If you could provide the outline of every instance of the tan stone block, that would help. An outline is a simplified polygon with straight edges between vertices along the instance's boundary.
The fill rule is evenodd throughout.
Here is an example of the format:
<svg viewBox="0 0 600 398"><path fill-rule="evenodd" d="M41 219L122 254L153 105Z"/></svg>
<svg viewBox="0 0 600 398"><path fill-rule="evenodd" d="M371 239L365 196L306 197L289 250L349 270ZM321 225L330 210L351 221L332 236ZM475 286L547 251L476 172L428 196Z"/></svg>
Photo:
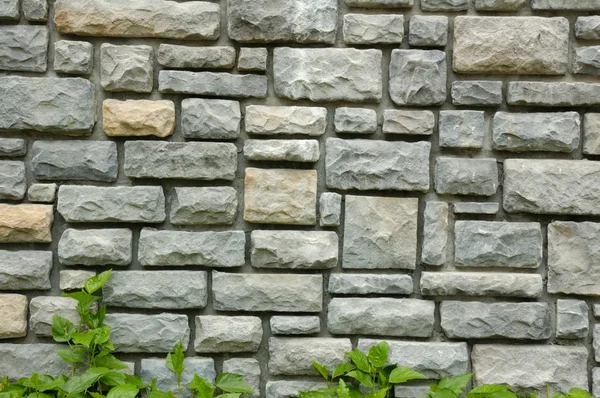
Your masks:
<svg viewBox="0 0 600 398"><path fill-rule="evenodd" d="M27 312L28 302L26 296L17 294L0 294L0 339L16 338L26 336L27 332Z"/></svg>
<svg viewBox="0 0 600 398"><path fill-rule="evenodd" d="M131 100L121 101L112 99L108 99L103 102L103 125L104 131L107 136L149 136L166 137L173 134L175 125L175 104L171 101Z"/></svg>
<svg viewBox="0 0 600 398"><path fill-rule="evenodd" d="M262 169L261 169L247 168L245 178L245 196L244 219L249 222L256 223L307 225L314 225L316 221L316 206L317 174L315 170Z"/></svg>
<svg viewBox="0 0 600 398"><path fill-rule="evenodd" d="M48 243L52 241L51 233L51 229L54 218L52 205L42 205L22 204L18 205L0 204L0 243L29 242L35 242Z"/></svg>

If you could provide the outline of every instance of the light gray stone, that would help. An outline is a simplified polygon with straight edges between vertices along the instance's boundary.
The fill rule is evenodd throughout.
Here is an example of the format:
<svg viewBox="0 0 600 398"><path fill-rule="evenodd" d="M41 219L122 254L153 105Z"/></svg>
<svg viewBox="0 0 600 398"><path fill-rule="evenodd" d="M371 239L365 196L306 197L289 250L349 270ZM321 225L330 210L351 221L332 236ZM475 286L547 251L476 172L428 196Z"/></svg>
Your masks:
<svg viewBox="0 0 600 398"><path fill-rule="evenodd" d="M338 133L347 133L368 134L375 133L377 126L377 111L372 109L358 108L342 107L335 110L334 123L335 131Z"/></svg>
<svg viewBox="0 0 600 398"><path fill-rule="evenodd" d="M36 22L46 22L48 19L48 9L49 9L47 0L22 0L22 6L24 15L26 20Z"/></svg>
<svg viewBox="0 0 600 398"><path fill-rule="evenodd" d="M130 91L142 93L151 93L153 86L153 64L154 52L152 47L144 45L129 46L121 45L118 46L107 43L103 43L100 48L101 68L101 85L107 91L113 91L117 92Z"/></svg>
<svg viewBox="0 0 600 398"><path fill-rule="evenodd" d="M177 309L202 308L207 305L207 273L203 271L116 271L111 274L111 279L102 287L103 301L109 306L132 308L157 309Z"/></svg>
<svg viewBox="0 0 600 398"><path fill-rule="evenodd" d="M444 11L448 12L467 11L469 4L469 0L422 0L421 5L421 9L424 11Z"/></svg>
<svg viewBox="0 0 600 398"><path fill-rule="evenodd" d="M435 305L433 301L410 299L380 298L340 298L336 297L331 300L328 306L327 323L329 332L333 334L353 335L351 334L386 336L409 337L429 337L433 335Z"/></svg>
<svg viewBox="0 0 600 398"><path fill-rule="evenodd" d="M419 372L432 379L440 379L460 375L466 373L469 369L470 364L467 344L462 342L457 343L439 342L414 342L387 340L389 345L389 355L387 364L397 364L400 366L407 366L414 370ZM382 340L366 339L359 339L357 347L361 351L366 352L373 346L379 343Z"/></svg>
<svg viewBox="0 0 600 398"><path fill-rule="evenodd" d="M461 195L470 195L491 196L495 194L499 185L498 178L498 170L496 159L478 159L459 158L439 157L436 159L435 172L435 189L438 194Z"/></svg>
<svg viewBox="0 0 600 398"><path fill-rule="evenodd" d="M468 339L499 338L534 340L541 340L548 339L552 333L550 309L547 303L494 303L449 301L443 301L440 307L441 327L448 338Z"/></svg>
<svg viewBox="0 0 600 398"><path fill-rule="evenodd" d="M567 106L571 107L576 106L594 106L600 104L600 84L580 82L538 82L518 81L518 82L508 82L508 94L507 101L509 105L544 106L552 107Z"/></svg>
<svg viewBox="0 0 600 398"><path fill-rule="evenodd" d="M5 157L19 157L25 155L27 151L27 141L23 139L9 138L0 138L0 156Z"/></svg>
<svg viewBox="0 0 600 398"><path fill-rule="evenodd" d="M423 272L421 276L420 285L422 295L430 296L478 296L516 297L533 298L541 297L543 290L543 284L542 277L537 274L519 274L483 272Z"/></svg>
<svg viewBox="0 0 600 398"><path fill-rule="evenodd" d="M196 335L194 345L194 350L199 353L244 352L254 352L258 351L263 335L262 323L260 318L251 316L221 316L205 315L196 317Z"/></svg>
<svg viewBox="0 0 600 398"><path fill-rule="evenodd" d="M448 37L448 17L444 16L427 16L415 15L410 18L409 33L409 42L411 46L424 47L442 47L446 46Z"/></svg>
<svg viewBox="0 0 600 398"><path fill-rule="evenodd" d="M41 203L52 203L56 200L56 196L57 186L54 182L49 184L31 184L27 192L27 198L30 202Z"/></svg>
<svg viewBox="0 0 600 398"><path fill-rule="evenodd" d="M124 2L117 0L96 0L92 2L85 0L57 0L54 6L54 22L59 32L63 34L73 34L86 36L139 37L196 40L200 39L215 40L220 36L220 8L218 4L198 1L190 2L181 2L158 0L131 0Z"/></svg>
<svg viewBox="0 0 600 398"><path fill-rule="evenodd" d="M326 180L328 188L346 190L352 189L365 190L383 190L416 191L428 192L430 183L429 178L429 159L431 147L430 142L418 142L414 143L356 139L357 140L344 140L336 138L328 138L326 142Z"/></svg>
<svg viewBox="0 0 600 398"><path fill-rule="evenodd" d="M90 266L109 265L122 266L129 265L132 260L132 247L133 235L131 230L127 229L91 229L85 230L67 229L63 233L58 244L58 257L61 263L65 265L83 265Z"/></svg>
<svg viewBox="0 0 600 398"><path fill-rule="evenodd" d="M111 340L115 347L115 352L130 353L166 353L171 351L173 346L181 340L185 351L189 343L190 337L190 331L188 323L188 318L186 315L165 313L154 315L149 315L122 313L111 313L106 315L105 322L111 329Z"/></svg>
<svg viewBox="0 0 600 398"><path fill-rule="evenodd" d="M84 288L85 282L88 279L96 275L96 271L72 270L61 270L60 273L60 290L79 290Z"/></svg>
<svg viewBox="0 0 600 398"><path fill-rule="evenodd" d="M325 338L321 337L299 338L279 338L273 337L269 339L269 350L270 358L268 364L269 371L271 375L318 375L317 370L313 367L312 362L315 361L331 369L346 360L345 356L345 352L352 350L352 344L349 338Z"/></svg>
<svg viewBox="0 0 600 398"><path fill-rule="evenodd" d="M257 98L265 98L267 95L267 77L265 76L250 74L238 74L222 73L161 70L159 73L159 92L166 94L191 94L195 95L244 98L256 97Z"/></svg>
<svg viewBox="0 0 600 398"><path fill-rule="evenodd" d="M547 385L552 393L559 391L566 394L571 387L588 388L588 373L587 369L588 357L588 352L585 347L548 345L474 345L471 355L472 359L475 385L498 383L512 386L511 390L519 393L535 390L545 393Z"/></svg>
<svg viewBox="0 0 600 398"><path fill-rule="evenodd" d="M577 18L575 25L575 36L580 40L600 40L600 16L593 16L581 16Z"/></svg>
<svg viewBox="0 0 600 398"><path fill-rule="evenodd" d="M0 0L0 19L5 20L20 20L19 4L19 0Z"/></svg>
<svg viewBox="0 0 600 398"><path fill-rule="evenodd" d="M238 139L240 132L241 112L239 102L235 101L215 99L185 98L181 104L181 125L183 136L190 139Z"/></svg>
<svg viewBox="0 0 600 398"><path fill-rule="evenodd" d="M430 111L411 111L391 109L386 109L384 112L383 125L382 129L385 134L423 135L432 135L435 125L435 115Z"/></svg>
<svg viewBox="0 0 600 398"><path fill-rule="evenodd" d="M43 72L47 71L47 58L49 38L49 34L48 29L44 26L40 26L18 25L19 26L4 26L0 27L0 70L12 71Z"/></svg>
<svg viewBox="0 0 600 398"><path fill-rule="evenodd" d="M389 73L390 75L389 90L392 101L397 105L402 106L408 105L413 106L442 105L446 99L446 82L447 78L446 63L446 53L436 50L396 50L392 51Z"/></svg>
<svg viewBox="0 0 600 398"><path fill-rule="evenodd" d="M350 269L416 269L417 236L418 198L404 198L353 196L347 195L345 202L345 218L343 252L343 268Z"/></svg>
<svg viewBox="0 0 600 398"><path fill-rule="evenodd" d="M476 111L448 110L439 112L439 144L441 147L454 148L469 148L478 149L483 147L485 132L485 115L483 111Z"/></svg>
<svg viewBox="0 0 600 398"><path fill-rule="evenodd" d="M250 254L252 267L259 268L302 269L328 269L333 268L338 264L339 239L337 233L326 231L284 231L254 230L251 234L251 247Z"/></svg>
<svg viewBox="0 0 600 398"><path fill-rule="evenodd" d="M452 83L452 88L451 92L453 104L456 105L481 106L490 106L501 105L503 101L502 87L503 83L500 81L456 81Z"/></svg>
<svg viewBox="0 0 600 398"><path fill-rule="evenodd" d="M350 7L373 8L411 8L414 4L414 0L345 0L346 5Z"/></svg>
<svg viewBox="0 0 600 398"><path fill-rule="evenodd" d="M339 226L341 222L341 215L342 197L340 194L329 192L325 192L320 195L319 202L320 226Z"/></svg>
<svg viewBox="0 0 600 398"><path fill-rule="evenodd" d="M457 266L480 267L534 268L539 267L542 263L542 251L543 241L540 223L527 222L464 221L456 221L455 226L455 262Z"/></svg>
<svg viewBox="0 0 600 398"><path fill-rule="evenodd" d="M401 274L382 275L380 274L331 274L329 280L328 291L332 294L339 294L362 295L370 294L391 295L410 295L413 291L413 281L411 275Z"/></svg>
<svg viewBox="0 0 600 398"><path fill-rule="evenodd" d="M52 252L48 251L34 251L28 250L14 251L0 250L0 290L48 290L51 288L50 277L50 273L53 265Z"/></svg>
<svg viewBox="0 0 600 398"><path fill-rule="evenodd" d="M118 165L117 146L115 142L105 141L78 140L56 141L35 141L32 146L31 153L31 164L35 177L39 180L77 180L110 182L116 180L118 172Z"/></svg>
<svg viewBox="0 0 600 398"><path fill-rule="evenodd" d="M592 155L600 154L600 113L586 113L584 117L583 141L583 153L586 154L594 154Z"/></svg>
<svg viewBox="0 0 600 398"><path fill-rule="evenodd" d="M252 388L253 392L249 393L247 397L254 398L259 398L261 395L261 389L260 385L261 377L261 369L260 364L255 358L231 358L223 361L223 372L238 374L241 374L246 384Z"/></svg>
<svg viewBox="0 0 600 398"><path fill-rule="evenodd" d="M317 316L273 316L270 320L270 324L271 332L276 335L305 335L319 333L320 331L320 318Z"/></svg>
<svg viewBox="0 0 600 398"><path fill-rule="evenodd" d="M58 355L56 351L65 347L61 344L16 344L2 343L0 346L0 373L8 377L10 381L15 382L26 375L28 376L34 373L58 376L62 374L68 374L71 370L71 365L63 361Z"/></svg>
<svg viewBox="0 0 600 398"><path fill-rule="evenodd" d="M246 107L245 122L245 126L246 132L255 134L268 135L297 135L319 136L325 133L327 125L327 109L320 107L304 107L288 106L290 107L276 106L250 105Z"/></svg>
<svg viewBox="0 0 600 398"><path fill-rule="evenodd" d="M140 235L138 251L138 259L140 264L144 266L183 266L192 265L214 267L238 267L244 265L245 235L242 231L225 231L221 232L213 231L198 232L165 230L158 230L144 227Z"/></svg>
<svg viewBox="0 0 600 398"><path fill-rule="evenodd" d="M67 222L127 222L160 223L166 219L165 209L165 197L162 187L154 186L131 186L107 187L63 185L58 190L58 212L64 217Z"/></svg>
<svg viewBox="0 0 600 398"><path fill-rule="evenodd" d="M247 159L256 161L301 162L313 163L318 161L320 157L319 144L318 140L249 140L244 140L244 155Z"/></svg>
<svg viewBox="0 0 600 398"><path fill-rule="evenodd" d="M71 298L65 297L46 297L42 296L31 299L29 307L30 316L29 327L30 331L39 336L52 336L52 321L53 315L58 315L69 320L76 325L79 323L80 317L77 308L77 301Z"/></svg>
<svg viewBox="0 0 600 398"><path fill-rule="evenodd" d="M203 180L234 180L237 167L237 149L234 144L228 143L173 142L157 141L127 141L125 144L124 171L127 177L137 178L180 179Z"/></svg>
<svg viewBox="0 0 600 398"><path fill-rule="evenodd" d="M314 101L346 101L353 102L372 101L379 102L382 98L382 51L373 49L361 50L350 48L290 48L280 47L274 49L274 57L273 62L275 93L280 97L296 100L303 99Z"/></svg>
<svg viewBox="0 0 600 398"><path fill-rule="evenodd" d="M344 14L343 33L344 42L348 44L359 44L363 45L370 44L393 44L402 42L404 34L404 15L384 14L373 15L367 14Z"/></svg>
<svg viewBox="0 0 600 398"><path fill-rule="evenodd" d="M212 278L213 308L219 311L261 311L284 312L321 312L323 305L323 275L265 274L242 274L224 273L213 271Z"/></svg>
<svg viewBox="0 0 600 398"><path fill-rule="evenodd" d="M246 47L242 47L239 52L238 61L237 67L238 71L249 72L247 71L258 72L265 72L267 68L268 51L267 48Z"/></svg>
<svg viewBox="0 0 600 398"><path fill-rule="evenodd" d="M227 9L228 17L228 33L230 38L239 42L287 42L310 43L334 43L337 29L337 14L338 8L336 0L259 0L249 3L243 0L229 0Z"/></svg>
<svg viewBox="0 0 600 398"><path fill-rule="evenodd" d="M557 337L565 339L576 339L587 338L589 331L589 309L587 303L581 300L559 300L557 302L556 312L557 310L557 320L556 333Z"/></svg>
<svg viewBox="0 0 600 398"><path fill-rule="evenodd" d="M237 209L238 205L237 192L234 188L228 187L176 187L171 197L171 203L169 219L173 225L232 225L235 221L237 217Z"/></svg>
<svg viewBox="0 0 600 398"><path fill-rule="evenodd" d="M0 161L0 199L5 200L22 200L27 189L27 183L25 173L25 163L18 161Z"/></svg>
<svg viewBox="0 0 600 398"><path fill-rule="evenodd" d="M520 10L525 4L528 0L475 0L475 6L476 10L481 11L492 11L511 12L515 12Z"/></svg>
<svg viewBox="0 0 600 398"><path fill-rule="evenodd" d="M600 10L600 0L532 0L530 7L534 10L569 10L592 11L596 11Z"/></svg>
<svg viewBox="0 0 600 398"><path fill-rule="evenodd" d="M278 380L276 381L267 381L265 391L265 398L293 398L298 397L300 392L306 391L310 391L321 388L326 388L327 386L326 382L321 382L297 380Z"/></svg>
<svg viewBox="0 0 600 398"><path fill-rule="evenodd" d="M448 238L448 225L449 207L446 202L441 202L427 201L423 215L424 220L423 233L423 239L421 257L421 262L431 265L443 265L446 261L446 257Z"/></svg>
<svg viewBox="0 0 600 398"><path fill-rule="evenodd" d="M171 370L166 367L164 358L145 358L140 361L140 371L139 376L145 383L150 384L153 379L157 378L156 387L164 391L177 391L177 385L176 378ZM214 360L212 358L194 357L189 357L184 359L184 370L181 376L181 398L191 398L191 390L183 387L192 381L195 373L210 382L214 383L216 375Z"/></svg>
<svg viewBox="0 0 600 398"><path fill-rule="evenodd" d="M600 362L600 325L596 324L594 327L593 334L593 342L594 358L596 362Z"/></svg>
<svg viewBox="0 0 600 398"><path fill-rule="evenodd" d="M588 47L579 47L575 48L575 58L573 62L573 73L577 74L600 75L600 46L590 46Z"/></svg>
<svg viewBox="0 0 600 398"><path fill-rule="evenodd" d="M592 369L592 393L595 397L596 396L600 395L600 368L597 367Z"/></svg>
<svg viewBox="0 0 600 398"><path fill-rule="evenodd" d="M196 47L166 44L161 44L158 51L157 60L160 65L168 68L181 69L229 69L234 67L236 55L236 51L234 47L224 46L216 46Z"/></svg>
<svg viewBox="0 0 600 398"><path fill-rule="evenodd" d="M490 215L497 214L500 208L499 203L485 202L461 202L453 204L454 214L481 214Z"/></svg>
<svg viewBox="0 0 600 398"><path fill-rule="evenodd" d="M462 73L561 75L567 73L569 54L569 24L567 18L521 17L490 17L458 16L454 22L454 37L453 68L455 72Z"/></svg>
<svg viewBox="0 0 600 398"><path fill-rule="evenodd" d="M520 212L541 214L600 215L600 194L597 189L600 183L600 165L594 162L585 161L548 159L544 160L507 159L504 163L504 177L503 204L505 210L510 213Z"/></svg>
<svg viewBox="0 0 600 398"><path fill-rule="evenodd" d="M409 386L398 384L400 385L394 385L394 397L399 398L421 398L427 395L427 393L431 392L429 385L420 386L422 385L407 385Z"/></svg>

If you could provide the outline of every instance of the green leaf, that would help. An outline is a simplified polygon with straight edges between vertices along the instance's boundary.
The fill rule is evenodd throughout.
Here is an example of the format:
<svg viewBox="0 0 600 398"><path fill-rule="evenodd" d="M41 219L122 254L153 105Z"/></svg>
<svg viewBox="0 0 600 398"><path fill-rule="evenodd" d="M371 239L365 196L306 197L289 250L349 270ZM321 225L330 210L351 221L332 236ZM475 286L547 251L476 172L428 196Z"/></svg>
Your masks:
<svg viewBox="0 0 600 398"><path fill-rule="evenodd" d="M398 367L394 369L391 373L389 377L389 382L393 384L405 383L405 382L413 380L422 380L427 379L427 377L418 372L414 371L408 367L402 366L403 367Z"/></svg>
<svg viewBox="0 0 600 398"><path fill-rule="evenodd" d="M89 348L91 345L93 340L96 335L96 329L91 329L83 332L78 332L73 334L72 339L75 344L79 344Z"/></svg>
<svg viewBox="0 0 600 398"><path fill-rule="evenodd" d="M311 391L301 392L299 394L299 398L334 398L335 394L331 392L326 390L313 390L315 391Z"/></svg>
<svg viewBox="0 0 600 398"><path fill-rule="evenodd" d="M85 361L85 357L87 353L87 348L83 347L76 346L69 349L61 349L56 351L57 353L65 362L74 364L75 363L81 363Z"/></svg>
<svg viewBox="0 0 600 398"><path fill-rule="evenodd" d="M587 391L583 389L579 388L572 388L569 392L567 396L569 398L593 398L593 396Z"/></svg>
<svg viewBox="0 0 600 398"><path fill-rule="evenodd" d="M74 292L70 293L63 292L62 295L64 297L68 297L74 299L78 302L78 309L81 313L85 311L89 311L90 305L99 300L102 299L98 296L91 295L83 291L78 292Z"/></svg>
<svg viewBox="0 0 600 398"><path fill-rule="evenodd" d="M194 373L193 380L187 385L190 389L198 391L198 398L212 398L214 394L215 386L203 378Z"/></svg>
<svg viewBox="0 0 600 398"><path fill-rule="evenodd" d="M326 381L329 381L329 371L327 367L318 363L319 362L313 361L312 360L312 364L314 367Z"/></svg>
<svg viewBox="0 0 600 398"><path fill-rule="evenodd" d="M173 398L173 393L172 391L168 391L166 392L158 389L154 389L148 394L148 398Z"/></svg>
<svg viewBox="0 0 600 398"><path fill-rule="evenodd" d="M356 369L356 366L350 362L345 362L336 366L336 367L333 372L332 379L345 375L346 373L355 369Z"/></svg>
<svg viewBox="0 0 600 398"><path fill-rule="evenodd" d="M105 398L105 395L100 394L95 392L87 392L94 398Z"/></svg>
<svg viewBox="0 0 600 398"><path fill-rule="evenodd" d="M358 349L354 349L353 351L347 352L346 353L359 370L369 373L371 372L371 369L367 356L359 350Z"/></svg>
<svg viewBox="0 0 600 398"><path fill-rule="evenodd" d="M100 376L95 374L87 374L87 371L85 374L72 377L60 387L60 389L70 395L82 392L89 388L98 380Z"/></svg>
<svg viewBox="0 0 600 398"><path fill-rule="evenodd" d="M443 378L439 383L440 389L448 389L453 391L456 395L460 395L466 387L473 375L472 373L468 373L450 378Z"/></svg>
<svg viewBox="0 0 600 398"><path fill-rule="evenodd" d="M340 379L337 386L336 391L339 398L351 398L350 391L343 379Z"/></svg>
<svg viewBox="0 0 600 398"><path fill-rule="evenodd" d="M85 285L84 283L84 288L88 294L92 294L99 290L109 279L112 272L112 269L93 276L86 280Z"/></svg>
<svg viewBox="0 0 600 398"><path fill-rule="evenodd" d="M348 385L349 391L350 389L350 394L351 398L361 398L363 397L362 393L358 388L354 386Z"/></svg>
<svg viewBox="0 0 600 398"><path fill-rule="evenodd" d="M125 374L126 384L131 384L136 386L140 389L145 389L149 387L140 377L135 375Z"/></svg>
<svg viewBox="0 0 600 398"><path fill-rule="evenodd" d="M509 386L500 385L496 384L485 384L487 385L482 385L477 387L473 389L467 394L467 398L469 398L477 396L483 394L491 394L493 393L507 391L509 388Z"/></svg>
<svg viewBox="0 0 600 398"><path fill-rule="evenodd" d="M355 370L350 372L349 372L345 375L347 376L355 379L365 386L369 388L373 388L374 386L373 380L370 374L367 373L360 370Z"/></svg>
<svg viewBox="0 0 600 398"><path fill-rule="evenodd" d="M239 393L225 393L227 394L222 394L217 396L216 398L238 398L242 395Z"/></svg>
<svg viewBox="0 0 600 398"><path fill-rule="evenodd" d="M389 380L390 375L392 371L398 367L396 364L392 364L385 367L379 371L379 375L377 380L380 387L383 388L388 387L390 383Z"/></svg>
<svg viewBox="0 0 600 398"><path fill-rule="evenodd" d="M173 352L167 355L166 364L167 368L174 372L175 374L180 375L184 372L184 351L181 339L173 348Z"/></svg>
<svg viewBox="0 0 600 398"><path fill-rule="evenodd" d="M459 394L455 393L452 389L442 388L437 391L433 392L430 392L428 396L430 398L458 398Z"/></svg>
<svg viewBox="0 0 600 398"><path fill-rule="evenodd" d="M54 398L54 395L46 393L37 392L33 392L26 397L29 398Z"/></svg>
<svg viewBox="0 0 600 398"><path fill-rule="evenodd" d="M216 380L216 387L225 392L232 393L243 393L252 392L252 388L245 383L242 375L238 374L228 373L221 373Z"/></svg>
<svg viewBox="0 0 600 398"><path fill-rule="evenodd" d="M131 384L124 384L115 387L110 390L107 395L107 398L135 398L139 392L139 389L135 386Z"/></svg>
<svg viewBox="0 0 600 398"><path fill-rule="evenodd" d="M388 357L388 343L385 341L383 341L370 348L368 354L368 360L373 368L379 368L384 366L387 361Z"/></svg>
<svg viewBox="0 0 600 398"><path fill-rule="evenodd" d="M106 306L104 303L99 309L96 314L98 321L99 325L101 325L104 323L106 312Z"/></svg>
<svg viewBox="0 0 600 398"><path fill-rule="evenodd" d="M96 366L110 369L114 370L118 370L127 369L128 367L126 364L119 360L112 354L108 354L101 357L96 357L95 362Z"/></svg>
<svg viewBox="0 0 600 398"><path fill-rule="evenodd" d="M76 329L73 323L67 319L58 315L53 315L52 320L52 335L53 339L57 342L65 342L70 341L74 333L76 333Z"/></svg>
<svg viewBox="0 0 600 398"><path fill-rule="evenodd" d="M106 326L102 326L96 329L95 330L96 338L95 342L98 344L103 344L107 342L110 338L111 334L111 330L110 327Z"/></svg>
<svg viewBox="0 0 600 398"><path fill-rule="evenodd" d="M386 388L380 390L368 393L365 396L364 394L364 398L383 398L387 397L388 392L390 388Z"/></svg>
<svg viewBox="0 0 600 398"><path fill-rule="evenodd" d="M499 392L496 392L489 395L483 396L481 397L484 398L518 398L516 394L515 394L510 391L503 391Z"/></svg>
<svg viewBox="0 0 600 398"><path fill-rule="evenodd" d="M100 378L100 382L106 385L111 386L117 386L127 384L126 376L124 373L117 371L111 371Z"/></svg>

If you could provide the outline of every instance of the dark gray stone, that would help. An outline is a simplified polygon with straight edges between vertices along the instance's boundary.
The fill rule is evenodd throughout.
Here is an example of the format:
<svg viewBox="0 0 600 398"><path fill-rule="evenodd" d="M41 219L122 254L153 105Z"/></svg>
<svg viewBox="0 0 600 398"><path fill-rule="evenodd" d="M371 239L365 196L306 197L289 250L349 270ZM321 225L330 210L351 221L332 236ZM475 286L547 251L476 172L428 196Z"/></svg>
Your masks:
<svg viewBox="0 0 600 398"><path fill-rule="evenodd" d="M236 189L229 187L176 187L171 198L170 216L170 220L173 225L231 225L236 221L238 202Z"/></svg>
<svg viewBox="0 0 600 398"><path fill-rule="evenodd" d="M241 111L239 102L235 101L215 99L185 98L181 104L181 126L184 137L191 139L237 139L240 134Z"/></svg>
<svg viewBox="0 0 600 398"><path fill-rule="evenodd" d="M438 194L463 195L472 195L491 196L495 194L499 184L498 179L498 170L496 159L479 159L456 158L440 157L436 159L435 172L435 189Z"/></svg>
<svg viewBox="0 0 600 398"><path fill-rule="evenodd" d="M157 58L159 64L167 68L182 69L204 69L230 69L235 65L236 51L234 47L222 46L216 46L196 47L166 44L161 44L159 47Z"/></svg>
<svg viewBox="0 0 600 398"><path fill-rule="evenodd" d="M331 274L329 280L328 291L332 294L366 295L367 294L396 295L400 294L405 295L410 295L413 291L413 281L411 275L401 274L384 275L380 274Z"/></svg>
<svg viewBox="0 0 600 398"><path fill-rule="evenodd" d="M468 148L477 149L483 147L486 126L485 123L485 115L483 111L474 111L448 110L439 112L439 144L441 147L456 148Z"/></svg>
<svg viewBox="0 0 600 398"><path fill-rule="evenodd" d="M54 70L61 73L78 74L89 74L92 72L93 64L93 46L91 43L83 41L75 41L61 40L54 43Z"/></svg>
<svg viewBox="0 0 600 398"><path fill-rule="evenodd" d="M23 139L9 138L0 138L0 156L5 157L17 157L24 156L27 151L27 141Z"/></svg>
<svg viewBox="0 0 600 398"><path fill-rule="evenodd" d="M588 47L579 47L575 48L575 57L573 67L573 73L577 74L600 75L600 46L590 46Z"/></svg>
<svg viewBox="0 0 600 398"><path fill-rule="evenodd" d="M507 101L509 105L540 106L556 107L593 106L600 105L600 84L595 83L577 82L559 82L519 81L517 82L508 82L508 96Z"/></svg>
<svg viewBox="0 0 600 398"><path fill-rule="evenodd" d="M252 97L263 98L267 97L267 77L261 75L220 73L161 70L159 74L159 92L167 94L189 94L209 96L218 96L242 98L248 98Z"/></svg>
<svg viewBox="0 0 600 398"><path fill-rule="evenodd" d="M446 101L446 82L447 78L446 63L446 53L436 50L396 50L392 51L390 66L390 73L389 90L392 101L398 106L411 105L415 106L440 105Z"/></svg>
<svg viewBox="0 0 600 398"><path fill-rule="evenodd" d="M409 28L409 42L411 46L424 47L442 47L446 46L448 37L448 17L444 16L424 16L416 15L411 17Z"/></svg>
<svg viewBox="0 0 600 398"><path fill-rule="evenodd" d="M575 35L577 39L584 40L600 40L600 16L581 16L577 18L575 25Z"/></svg>
<svg viewBox="0 0 600 398"><path fill-rule="evenodd" d="M0 290L48 290L51 288L50 277L50 273L53 265L52 252L48 251L32 251L28 250L14 251L0 250Z"/></svg>
<svg viewBox="0 0 600 398"><path fill-rule="evenodd" d="M0 70L14 71L43 72L47 71L47 58L49 38L49 34L48 29L44 26L36 26L20 25L18 26L4 26L0 27Z"/></svg>
<svg viewBox="0 0 600 398"><path fill-rule="evenodd" d="M452 100L454 105L483 106L492 106L501 105L503 101L502 87L503 83L500 81L456 81L452 83Z"/></svg>
<svg viewBox="0 0 600 398"><path fill-rule="evenodd" d="M117 92L130 91L144 93L151 93L153 86L153 64L154 52L152 47L144 45L129 46L123 45L114 45L107 43L103 43L100 48L101 68L101 85L107 91L113 91Z"/></svg>
<svg viewBox="0 0 600 398"><path fill-rule="evenodd" d="M122 266L129 265L132 260L132 247L133 235L131 230L127 229L103 229L85 230L67 229L63 233L58 244L58 256L61 263L65 265L81 265L90 266L109 265Z"/></svg>
<svg viewBox="0 0 600 398"><path fill-rule="evenodd" d="M25 163L18 161L0 161L0 199L5 200L20 200L24 198L27 186L25 171Z"/></svg>

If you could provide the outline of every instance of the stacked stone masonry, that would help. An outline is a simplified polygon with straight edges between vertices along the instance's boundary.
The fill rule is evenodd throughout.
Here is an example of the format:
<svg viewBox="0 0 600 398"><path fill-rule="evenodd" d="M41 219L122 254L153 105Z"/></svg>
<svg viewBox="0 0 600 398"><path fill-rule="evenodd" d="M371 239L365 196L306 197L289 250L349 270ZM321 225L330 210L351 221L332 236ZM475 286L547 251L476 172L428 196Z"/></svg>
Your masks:
<svg viewBox="0 0 600 398"><path fill-rule="evenodd" d="M336 365L351 348L367 349L382 340L390 341L390 362L410 366L433 379L475 371L474 383L509 383L524 391L580 387L600 392L600 0L5 0L0 5L0 373L14 379L35 372L58 373L68 371L50 343L52 314L75 318L73 301L60 296L62 290L77 290L89 276L112 267L115 272L103 291L116 349L145 381L157 377L159 388L175 387L162 358L181 339L187 352L185 382L196 372L212 381L221 370L242 373L256 391L251 397L290 398L302 390L323 386L310 362ZM429 381L395 388L396 398L421 397Z"/></svg>

